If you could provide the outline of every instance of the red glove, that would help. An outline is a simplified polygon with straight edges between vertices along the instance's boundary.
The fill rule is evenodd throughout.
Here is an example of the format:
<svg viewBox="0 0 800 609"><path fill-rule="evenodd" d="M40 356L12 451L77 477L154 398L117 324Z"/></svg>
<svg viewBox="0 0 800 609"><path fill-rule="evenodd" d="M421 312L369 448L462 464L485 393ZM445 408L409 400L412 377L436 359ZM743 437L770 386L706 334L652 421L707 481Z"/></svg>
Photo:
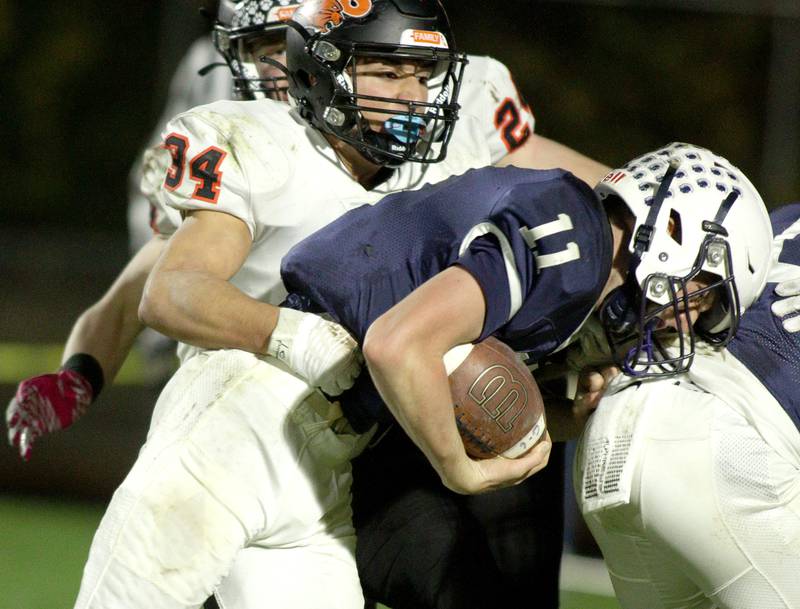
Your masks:
<svg viewBox="0 0 800 609"><path fill-rule="evenodd" d="M27 379L19 384L15 397L11 401L6 412L9 442L18 449L21 457L26 461L30 459L33 443L40 435L69 427L85 412L93 398L92 384L81 374L70 369Z"/></svg>

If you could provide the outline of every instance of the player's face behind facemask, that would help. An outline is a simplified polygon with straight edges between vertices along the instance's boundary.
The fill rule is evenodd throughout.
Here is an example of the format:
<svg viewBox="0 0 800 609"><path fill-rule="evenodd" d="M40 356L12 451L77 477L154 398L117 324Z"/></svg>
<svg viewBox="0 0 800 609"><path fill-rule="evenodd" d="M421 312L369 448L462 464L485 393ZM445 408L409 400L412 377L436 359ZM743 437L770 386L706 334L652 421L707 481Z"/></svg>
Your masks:
<svg viewBox="0 0 800 609"><path fill-rule="evenodd" d="M301 4L301 0L280 3L276 0L222 0L219 5L218 14L213 33L213 40L216 48L225 59L234 79L234 95L237 99L246 100L266 98L284 102L288 101L288 81L285 67L286 23Z"/></svg>
<svg viewBox="0 0 800 609"><path fill-rule="evenodd" d="M279 66L285 66L286 56L285 29L244 38L240 38L237 42L239 48L238 53L241 62L242 82L235 88L239 99L255 99L263 97L283 102L288 102L288 81L285 71Z"/></svg>
<svg viewBox="0 0 800 609"><path fill-rule="evenodd" d="M359 128L390 137L402 143L412 143L424 137L427 129L424 106L427 102L429 90L428 86L437 65L431 61L408 59L393 59L389 57L362 57L346 70L353 84L353 89L361 98ZM370 136L362 133L362 137L368 138Z"/></svg>
<svg viewBox="0 0 800 609"><path fill-rule="evenodd" d="M305 3L295 16L287 33L287 65L290 75L290 94L296 101L301 115L315 127L351 145L372 164L393 166L407 161L428 163L442 161L458 114L457 96L466 59L456 51L444 10L436 0L361 0L347 4L319 1Z"/></svg>
<svg viewBox="0 0 800 609"><path fill-rule="evenodd" d="M771 253L771 229L767 212L760 197L743 173L723 158L701 148L681 143L676 143L633 160L622 168L610 172L596 187L597 194L606 201L622 200L636 219L629 248L630 264L625 283L609 295L600 311L609 341L624 372L635 377L671 376L686 371L693 361L696 340L701 339L715 346L724 346L735 334L741 314L758 296L765 282Z"/></svg>

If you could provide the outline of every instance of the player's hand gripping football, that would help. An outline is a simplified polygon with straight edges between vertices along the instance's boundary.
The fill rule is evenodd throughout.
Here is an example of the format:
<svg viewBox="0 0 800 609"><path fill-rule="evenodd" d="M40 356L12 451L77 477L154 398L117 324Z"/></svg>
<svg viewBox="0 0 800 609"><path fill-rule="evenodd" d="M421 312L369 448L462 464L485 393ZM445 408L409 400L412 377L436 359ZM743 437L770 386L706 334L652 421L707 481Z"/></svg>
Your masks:
<svg viewBox="0 0 800 609"><path fill-rule="evenodd" d="M281 360L296 373L306 379L309 384L321 388L327 395L336 396L352 386L360 371L363 360L357 343L343 327L314 314L301 312L286 308L281 308L277 324L272 333L266 354Z"/></svg>
<svg viewBox="0 0 800 609"><path fill-rule="evenodd" d="M92 400L93 392L89 381L79 373L72 370L62 370L57 373L38 376L22 381L19 386L6 411L6 419L9 443L18 449L20 456L26 461L30 459L33 444L41 435L69 427L85 412Z"/></svg>
<svg viewBox="0 0 800 609"><path fill-rule="evenodd" d="M771 309L774 315L782 318L782 324L785 330L792 333L800 331L800 315L792 315L800 312L800 279L793 279L779 283L775 289L775 293L783 298L777 300L772 304Z"/></svg>
<svg viewBox="0 0 800 609"><path fill-rule="evenodd" d="M444 485L454 492L461 494L479 494L518 484L545 467L548 462L552 444L548 432L545 438L524 454L517 458L511 459L500 456L488 459L471 459L464 452L463 459L459 459L451 465L445 465L438 469Z"/></svg>

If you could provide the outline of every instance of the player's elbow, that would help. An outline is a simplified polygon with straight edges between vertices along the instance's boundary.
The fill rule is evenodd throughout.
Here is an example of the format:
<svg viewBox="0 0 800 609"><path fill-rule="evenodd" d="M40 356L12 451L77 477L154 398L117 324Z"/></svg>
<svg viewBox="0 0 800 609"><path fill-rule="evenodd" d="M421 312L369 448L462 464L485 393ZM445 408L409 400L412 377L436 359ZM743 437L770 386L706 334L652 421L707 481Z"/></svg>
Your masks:
<svg viewBox="0 0 800 609"><path fill-rule="evenodd" d="M157 276L153 275L147 283L138 306L138 318L141 323L156 330L163 331L168 325L168 288L159 281Z"/></svg>
<svg viewBox="0 0 800 609"><path fill-rule="evenodd" d="M395 323L388 316L384 315L373 322L368 329L363 342L362 351L367 365L373 370L389 370L396 369L402 366L409 355L413 342L407 329Z"/></svg>

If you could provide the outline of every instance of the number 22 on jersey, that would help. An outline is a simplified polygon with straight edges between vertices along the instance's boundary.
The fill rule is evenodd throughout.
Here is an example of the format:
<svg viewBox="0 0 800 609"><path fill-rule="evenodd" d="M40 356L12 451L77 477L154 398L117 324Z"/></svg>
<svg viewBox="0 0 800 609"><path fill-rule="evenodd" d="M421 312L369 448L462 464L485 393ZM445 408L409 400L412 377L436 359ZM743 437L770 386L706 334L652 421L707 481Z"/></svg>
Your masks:
<svg viewBox="0 0 800 609"><path fill-rule="evenodd" d="M214 146L210 146L191 159L188 163L189 178L197 183L190 197L216 205L219 195L219 190L222 178L222 172L219 168L227 153ZM187 169L186 154L189 147L189 141L185 136L175 133L171 133L164 139L164 146L170 153L173 162L167 170L164 184L167 189L172 191L176 190L181 186Z"/></svg>

